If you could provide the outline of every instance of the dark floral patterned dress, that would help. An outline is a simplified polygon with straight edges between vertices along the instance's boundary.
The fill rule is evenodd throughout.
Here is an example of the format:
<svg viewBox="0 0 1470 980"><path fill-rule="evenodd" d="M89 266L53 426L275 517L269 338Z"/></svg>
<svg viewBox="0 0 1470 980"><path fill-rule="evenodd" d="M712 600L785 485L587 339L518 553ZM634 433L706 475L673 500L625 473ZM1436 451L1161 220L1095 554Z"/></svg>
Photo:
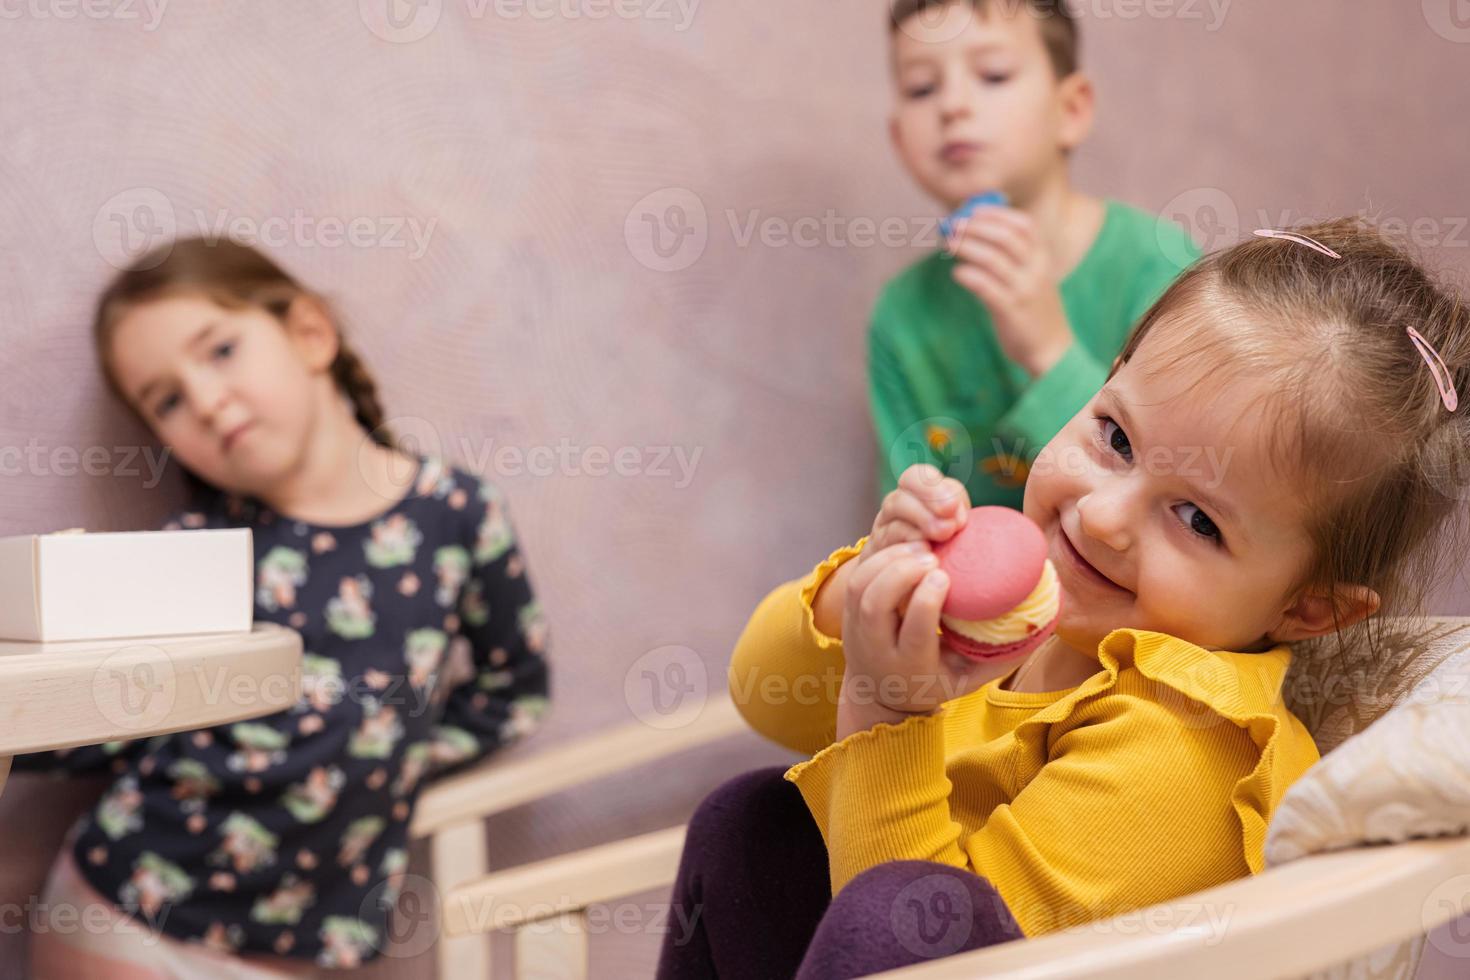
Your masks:
<svg viewBox="0 0 1470 980"><path fill-rule="evenodd" d="M549 705L548 626L532 591L504 498L492 484L433 458L421 457L410 493L372 521L349 527L318 526L279 516L257 501L215 491L204 493L166 528L252 528L256 563L255 618L292 627L304 636L303 694L293 709L256 720L149 739L17 757L16 768L116 773L116 781L78 828L73 855L86 881L130 914L170 936L221 948L311 959L325 967L350 967L378 956L387 940L389 915L405 873L407 826L423 778L472 762L536 729Z"/></svg>

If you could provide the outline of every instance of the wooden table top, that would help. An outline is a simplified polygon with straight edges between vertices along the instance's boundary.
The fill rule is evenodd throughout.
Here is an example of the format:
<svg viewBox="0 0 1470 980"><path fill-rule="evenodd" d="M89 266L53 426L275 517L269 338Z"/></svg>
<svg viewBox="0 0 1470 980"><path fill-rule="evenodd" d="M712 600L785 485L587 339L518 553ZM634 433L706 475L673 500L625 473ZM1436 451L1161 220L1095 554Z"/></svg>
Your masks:
<svg viewBox="0 0 1470 980"><path fill-rule="evenodd" d="M262 622L250 632L43 643L0 641L0 757L196 729L271 714L294 705L299 698L302 639L294 630Z"/></svg>

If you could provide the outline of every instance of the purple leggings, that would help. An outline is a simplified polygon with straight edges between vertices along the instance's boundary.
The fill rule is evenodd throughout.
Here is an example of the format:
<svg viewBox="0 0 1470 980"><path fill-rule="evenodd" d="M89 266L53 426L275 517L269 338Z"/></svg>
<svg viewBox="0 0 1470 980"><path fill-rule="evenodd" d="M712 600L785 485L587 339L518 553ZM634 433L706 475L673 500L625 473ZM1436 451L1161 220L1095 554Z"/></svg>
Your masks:
<svg viewBox="0 0 1470 980"><path fill-rule="evenodd" d="M795 784L783 780L784 766L747 772L721 785L702 801L691 819L672 896L670 921L687 925L665 934L657 971L658 980L743 980L845 980L1025 937L1004 902L988 881L966 870L928 861L897 861L874 867L855 877L833 899L825 844Z"/></svg>

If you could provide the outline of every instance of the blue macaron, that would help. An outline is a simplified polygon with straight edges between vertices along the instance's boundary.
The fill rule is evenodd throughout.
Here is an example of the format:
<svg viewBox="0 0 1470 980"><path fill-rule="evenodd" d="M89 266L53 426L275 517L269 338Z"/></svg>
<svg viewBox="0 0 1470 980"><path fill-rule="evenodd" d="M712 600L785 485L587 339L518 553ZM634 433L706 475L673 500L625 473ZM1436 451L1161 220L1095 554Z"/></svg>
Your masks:
<svg viewBox="0 0 1470 980"><path fill-rule="evenodd" d="M952 235L956 223L969 217L979 208L989 206L1006 206L1009 200L1004 193L997 191L988 191L968 198L953 214L940 219L939 225L941 233L946 240Z"/></svg>

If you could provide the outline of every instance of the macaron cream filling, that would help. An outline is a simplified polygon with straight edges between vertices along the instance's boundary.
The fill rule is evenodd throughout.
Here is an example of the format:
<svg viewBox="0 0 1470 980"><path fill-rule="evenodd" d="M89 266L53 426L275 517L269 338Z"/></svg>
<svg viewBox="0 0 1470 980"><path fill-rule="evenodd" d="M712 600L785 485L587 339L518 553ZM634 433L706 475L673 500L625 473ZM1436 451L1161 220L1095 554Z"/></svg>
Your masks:
<svg viewBox="0 0 1470 980"><path fill-rule="evenodd" d="M1060 591L1057 574L1051 561L1046 559L1040 580L1027 598L1016 607L998 617L984 620L964 620L948 615L941 615L941 625L968 639L988 645L1003 646L1017 642L1047 626L1057 617L1059 611Z"/></svg>

